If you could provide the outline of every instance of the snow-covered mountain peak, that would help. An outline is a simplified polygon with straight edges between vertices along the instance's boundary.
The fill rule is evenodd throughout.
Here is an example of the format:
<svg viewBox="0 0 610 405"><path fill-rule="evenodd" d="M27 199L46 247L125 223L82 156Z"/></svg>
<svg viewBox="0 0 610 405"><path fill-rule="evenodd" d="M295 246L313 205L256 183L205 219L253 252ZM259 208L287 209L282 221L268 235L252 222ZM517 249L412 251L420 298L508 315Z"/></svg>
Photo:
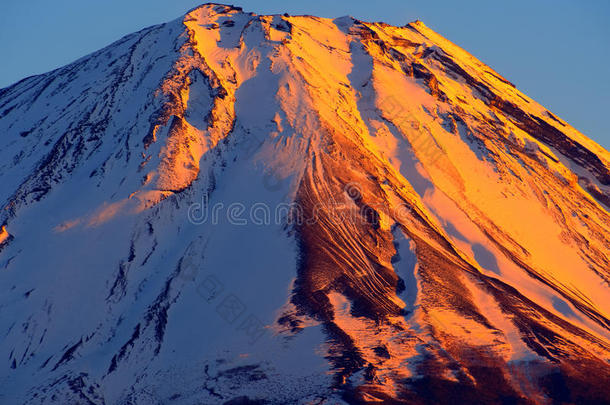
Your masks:
<svg viewBox="0 0 610 405"><path fill-rule="evenodd" d="M610 381L610 153L530 98L482 62L418 21L399 27L347 18L253 14L232 6L207 3L168 23L147 28L62 68L23 80L0 91L0 355L5 366L0 377L0 402L117 404L184 403L443 403L459 397L472 403L605 402Z"/></svg>

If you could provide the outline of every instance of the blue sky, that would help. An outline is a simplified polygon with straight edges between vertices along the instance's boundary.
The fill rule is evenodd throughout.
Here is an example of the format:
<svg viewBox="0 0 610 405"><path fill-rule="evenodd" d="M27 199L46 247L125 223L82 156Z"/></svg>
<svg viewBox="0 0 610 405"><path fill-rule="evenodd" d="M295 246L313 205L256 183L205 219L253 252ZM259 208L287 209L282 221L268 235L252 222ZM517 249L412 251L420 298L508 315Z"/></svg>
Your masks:
<svg viewBox="0 0 610 405"><path fill-rule="evenodd" d="M304 1L242 0L233 4L260 14L274 13L311 14L326 17L336 17L348 14L367 21L383 21L400 26L417 19L476 56L515 84L520 89L609 150L610 134L607 122L610 111L610 23L610 0L519 0L505 1L471 0L467 1L381 0L374 1L310 0ZM4 87L24 77L54 69L105 46L127 34L145 27L174 19L203 2L184 0L28 0L2 0L0 6L0 87Z"/></svg>

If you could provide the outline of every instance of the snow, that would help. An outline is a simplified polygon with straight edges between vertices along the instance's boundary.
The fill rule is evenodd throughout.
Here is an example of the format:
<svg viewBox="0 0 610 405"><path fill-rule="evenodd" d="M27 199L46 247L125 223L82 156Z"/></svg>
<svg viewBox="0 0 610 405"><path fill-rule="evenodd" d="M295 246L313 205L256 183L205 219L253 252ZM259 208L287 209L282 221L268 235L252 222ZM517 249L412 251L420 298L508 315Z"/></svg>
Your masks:
<svg viewBox="0 0 610 405"><path fill-rule="evenodd" d="M474 378L463 352L480 350L508 366L548 362L531 343L545 345L571 367L583 356L607 362L610 358L608 246L610 218L606 208L577 183L580 177L607 194L594 169L609 166L608 152L550 114L480 62L419 22L402 27L359 22L348 16L332 20L307 16L260 16L227 6L204 5L173 22L145 29L61 69L28 79L0 91L0 201L0 356L6 363L0 374L0 402L25 403L72 402L84 394L93 403L220 403L241 397L287 403L341 403L342 390L354 389L364 399L394 398L427 370L431 377L453 382ZM302 224L290 223L287 208L309 200L328 223L309 248L312 255L336 252L334 268L321 266L313 276L316 294L329 300L322 314L307 313L295 288L303 274ZM492 105L490 93L515 104L527 114L549 124L599 158L588 165L520 128L516 118ZM340 215L359 211L364 205L379 215L375 224ZM517 391L542 395L528 382L515 373L510 379ZM335 358L349 355L366 366L344 372ZM379 318L362 311L362 303L382 302L396 311L381 308ZM348 293L354 285L363 286L361 303ZM295 329L278 321L287 315L299 322ZM562 343L544 342L543 329ZM208 214L193 218L193 207ZM431 358L440 370L426 368ZM337 390L337 377L347 382Z"/></svg>

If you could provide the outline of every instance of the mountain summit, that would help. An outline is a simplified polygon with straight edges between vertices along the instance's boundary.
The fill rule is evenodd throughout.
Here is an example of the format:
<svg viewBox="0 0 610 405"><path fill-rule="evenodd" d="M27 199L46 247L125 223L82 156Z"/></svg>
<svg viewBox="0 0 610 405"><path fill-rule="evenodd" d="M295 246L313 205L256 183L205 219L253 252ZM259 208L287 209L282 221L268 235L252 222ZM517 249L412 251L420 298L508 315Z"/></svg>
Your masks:
<svg viewBox="0 0 610 405"><path fill-rule="evenodd" d="M399 27L347 18L327 19L310 16L256 15L231 6L207 4L172 22L144 29L58 70L23 80L0 91L0 404L266 404L607 403L610 397L610 154L520 91L486 65L419 22Z"/></svg>

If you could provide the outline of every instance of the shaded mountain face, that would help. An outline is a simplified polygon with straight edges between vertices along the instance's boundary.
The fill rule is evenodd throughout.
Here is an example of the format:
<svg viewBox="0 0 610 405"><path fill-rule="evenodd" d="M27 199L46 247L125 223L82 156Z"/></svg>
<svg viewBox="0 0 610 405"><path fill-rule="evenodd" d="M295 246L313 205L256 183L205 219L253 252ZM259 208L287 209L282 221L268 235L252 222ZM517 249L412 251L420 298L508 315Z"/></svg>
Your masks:
<svg viewBox="0 0 610 405"><path fill-rule="evenodd" d="M166 404L509 403L513 404L606 403L610 400L610 155L475 58L417 21L401 27L355 20L281 15L261 16L228 6L208 4L191 11L184 18L135 33L64 68L26 79L0 91L0 380L0 403L21 404Z"/></svg>

